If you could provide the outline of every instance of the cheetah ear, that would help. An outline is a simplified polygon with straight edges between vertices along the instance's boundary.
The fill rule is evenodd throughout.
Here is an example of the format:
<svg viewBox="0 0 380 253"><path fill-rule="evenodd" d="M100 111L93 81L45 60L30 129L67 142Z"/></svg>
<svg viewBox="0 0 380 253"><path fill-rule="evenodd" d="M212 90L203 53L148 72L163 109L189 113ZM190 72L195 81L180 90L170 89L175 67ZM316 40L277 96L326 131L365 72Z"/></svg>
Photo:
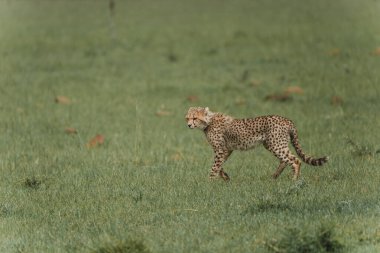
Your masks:
<svg viewBox="0 0 380 253"><path fill-rule="evenodd" d="M210 123L212 118L214 114L210 111L208 107L206 107L205 110L205 121L208 125Z"/></svg>
<svg viewBox="0 0 380 253"><path fill-rule="evenodd" d="M212 116L213 113L209 110L209 107L205 107L205 112L206 118L208 116Z"/></svg>

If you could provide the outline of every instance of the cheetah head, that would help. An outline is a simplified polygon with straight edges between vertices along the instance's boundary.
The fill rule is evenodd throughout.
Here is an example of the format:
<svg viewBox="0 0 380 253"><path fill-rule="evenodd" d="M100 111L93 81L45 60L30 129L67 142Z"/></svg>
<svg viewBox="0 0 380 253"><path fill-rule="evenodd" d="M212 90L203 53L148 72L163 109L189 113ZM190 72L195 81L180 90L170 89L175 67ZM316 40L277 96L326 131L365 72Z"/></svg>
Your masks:
<svg viewBox="0 0 380 253"><path fill-rule="evenodd" d="M213 114L209 109L207 106L206 108L200 107L190 107L185 118L186 118L187 124L191 129L198 128L204 130L211 122Z"/></svg>

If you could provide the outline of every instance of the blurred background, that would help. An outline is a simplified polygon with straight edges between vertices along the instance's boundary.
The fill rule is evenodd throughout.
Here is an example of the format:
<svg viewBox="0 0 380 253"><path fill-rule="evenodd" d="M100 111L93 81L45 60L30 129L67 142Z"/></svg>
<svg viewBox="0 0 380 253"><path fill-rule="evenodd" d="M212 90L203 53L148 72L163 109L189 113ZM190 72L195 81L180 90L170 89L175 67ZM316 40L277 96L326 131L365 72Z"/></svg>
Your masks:
<svg viewBox="0 0 380 253"><path fill-rule="evenodd" d="M125 238L130 235L141 235L152 252L255 252L266 247L278 229L301 224L306 233L322 220L333 221L344 244L353 246L353 252L365 242L369 245L366 252L375 252L379 245L378 210L380 112L380 0L365 0L135 0L0 0L0 181L0 252L83 252L113 238ZM306 153L317 156L329 155L330 162L317 171L304 166L302 182L293 185L285 174L275 185L267 181L278 163L269 152L259 148L251 153L235 153L225 169L233 179L231 185L211 184L206 180L212 161L212 151L200 132L188 130L184 118L189 106L202 106L238 117L278 114L292 119L297 126L301 143Z"/></svg>

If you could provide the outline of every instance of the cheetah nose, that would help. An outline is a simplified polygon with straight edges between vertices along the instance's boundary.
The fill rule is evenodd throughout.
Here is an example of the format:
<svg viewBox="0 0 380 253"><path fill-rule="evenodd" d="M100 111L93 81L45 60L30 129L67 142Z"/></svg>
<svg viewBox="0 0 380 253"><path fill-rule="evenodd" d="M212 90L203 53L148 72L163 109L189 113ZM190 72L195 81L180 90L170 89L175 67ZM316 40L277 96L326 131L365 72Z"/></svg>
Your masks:
<svg viewBox="0 0 380 253"><path fill-rule="evenodd" d="M192 125L190 124L187 125L189 126L187 127L192 128Z"/></svg>

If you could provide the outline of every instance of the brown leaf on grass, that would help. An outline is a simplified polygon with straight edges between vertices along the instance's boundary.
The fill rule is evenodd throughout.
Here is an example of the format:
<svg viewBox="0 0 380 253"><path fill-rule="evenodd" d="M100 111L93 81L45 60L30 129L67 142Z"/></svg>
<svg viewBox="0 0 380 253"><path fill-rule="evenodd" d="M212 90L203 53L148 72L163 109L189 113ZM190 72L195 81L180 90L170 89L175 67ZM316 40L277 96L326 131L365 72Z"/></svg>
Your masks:
<svg viewBox="0 0 380 253"><path fill-rule="evenodd" d="M235 100L235 105L240 106L246 105L246 100L243 98L238 98L236 99Z"/></svg>
<svg viewBox="0 0 380 253"><path fill-rule="evenodd" d="M99 134L98 134L90 140L86 145L87 148L93 148L103 144L105 139L103 135Z"/></svg>
<svg viewBox="0 0 380 253"><path fill-rule="evenodd" d="M156 112L156 116L162 117L167 116L171 116L172 114L171 112L163 109L161 109Z"/></svg>
<svg viewBox="0 0 380 253"><path fill-rule="evenodd" d="M287 94L298 94L300 95L304 93L302 92L304 92L302 88L298 86L291 86L289 87L285 90L286 95Z"/></svg>
<svg viewBox="0 0 380 253"><path fill-rule="evenodd" d="M280 93L276 93L268 95L265 98L265 100L270 100L283 102L288 101L292 99L292 94L296 94L300 95L304 92L302 88L298 86L291 86L287 88L282 92Z"/></svg>
<svg viewBox="0 0 380 253"><path fill-rule="evenodd" d="M341 53L341 49L337 48L332 48L334 49L331 49L326 53L330 56L339 56Z"/></svg>
<svg viewBox="0 0 380 253"><path fill-rule="evenodd" d="M253 87L254 88L260 86L262 82L259 80L252 80L249 82L249 86Z"/></svg>
<svg viewBox="0 0 380 253"><path fill-rule="evenodd" d="M69 98L65 96L58 96L55 98L55 102L58 104L62 104L67 105L71 104L71 102L70 98Z"/></svg>
<svg viewBox="0 0 380 253"><path fill-rule="evenodd" d="M340 97L335 95L331 97L331 104L334 106L339 106L343 104L343 99Z"/></svg>
<svg viewBox="0 0 380 253"><path fill-rule="evenodd" d="M65 127L65 133L70 134L77 134L78 133L76 129L71 127L67 127L66 129Z"/></svg>
<svg viewBox="0 0 380 253"><path fill-rule="evenodd" d="M265 98L265 100L269 100L283 102L291 100L291 96L289 94L285 93L280 93L282 94L275 94L267 95Z"/></svg>
<svg viewBox="0 0 380 253"><path fill-rule="evenodd" d="M177 152L173 154L172 154L170 158L172 161L179 161L183 159L183 156L181 152Z"/></svg>
<svg viewBox="0 0 380 253"><path fill-rule="evenodd" d="M373 50L371 54L375 56L380 56L380 47L376 48L374 51Z"/></svg>
<svg viewBox="0 0 380 253"><path fill-rule="evenodd" d="M199 100L198 96L194 95L189 95L187 98L188 101L191 102L197 102Z"/></svg>

